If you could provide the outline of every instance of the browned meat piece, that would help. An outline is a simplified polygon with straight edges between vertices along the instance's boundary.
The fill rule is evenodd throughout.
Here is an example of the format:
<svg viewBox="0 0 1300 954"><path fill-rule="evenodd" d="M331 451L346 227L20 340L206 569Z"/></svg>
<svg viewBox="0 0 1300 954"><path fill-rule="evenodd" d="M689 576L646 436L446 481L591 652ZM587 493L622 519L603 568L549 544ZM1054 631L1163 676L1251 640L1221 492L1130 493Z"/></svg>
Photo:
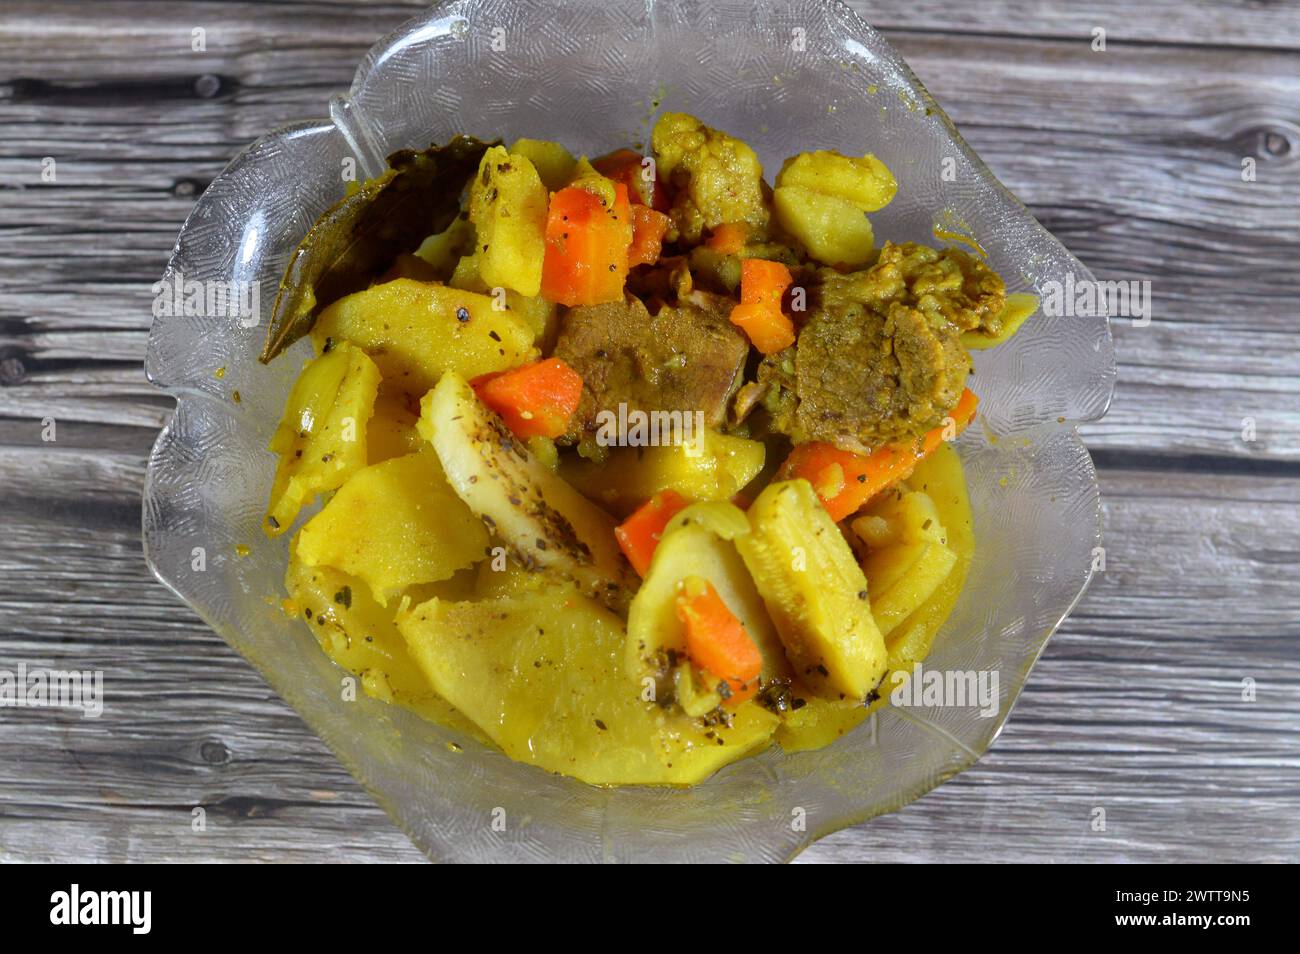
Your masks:
<svg viewBox="0 0 1300 954"><path fill-rule="evenodd" d="M886 444L910 440L939 425L958 400L972 364L959 339L962 331L978 327L993 332L1006 297L1002 280L982 263L955 249L937 250L909 243L884 246L878 263L865 271L842 274L826 268L819 272L820 283L812 290L808 317L793 348L764 360L758 378L768 388L764 403L772 415L774 428L798 442L824 441L855 452L868 452Z"/></svg>
<svg viewBox="0 0 1300 954"><path fill-rule="evenodd" d="M879 308L886 303L901 302L915 308L932 320L941 319L954 325L961 331L979 330L994 336L1000 331L1000 316L1006 301L1005 286L1001 278L982 261L956 248L936 249L915 243L886 243L876 264L868 270L860 283L865 301Z"/></svg>
<svg viewBox="0 0 1300 954"><path fill-rule="evenodd" d="M664 304L653 317L641 301L629 295L623 302L570 308L564 313L554 354L579 372L584 382L583 397L565 439L572 441L597 428L596 416L602 410L618 411L619 403L625 403L628 411L703 411L705 426L718 427L724 422L730 398L739 385L749 348L747 339L728 319L732 301L695 291L671 307Z"/></svg>

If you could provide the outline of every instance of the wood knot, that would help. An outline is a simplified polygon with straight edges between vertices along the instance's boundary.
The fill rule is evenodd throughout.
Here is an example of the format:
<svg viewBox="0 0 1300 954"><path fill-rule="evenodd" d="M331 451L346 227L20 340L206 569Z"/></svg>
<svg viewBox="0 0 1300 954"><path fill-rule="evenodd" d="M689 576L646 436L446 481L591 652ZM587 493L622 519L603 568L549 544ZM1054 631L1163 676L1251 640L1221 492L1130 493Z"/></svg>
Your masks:
<svg viewBox="0 0 1300 954"><path fill-rule="evenodd" d="M25 380L27 372L25 364L20 356L16 354L9 354L0 357L0 385L5 387L18 385Z"/></svg>
<svg viewBox="0 0 1300 954"><path fill-rule="evenodd" d="M201 98L213 98L221 92L223 84L221 77L215 74L207 73L197 77L194 83L195 94Z"/></svg>
<svg viewBox="0 0 1300 954"><path fill-rule="evenodd" d="M213 765L227 764L230 760L230 753L226 746L219 741L206 741L201 744L199 752L204 762Z"/></svg>
<svg viewBox="0 0 1300 954"><path fill-rule="evenodd" d="M173 185L171 191L174 196L180 198L192 198L201 191L200 183L193 179L189 178L184 178L176 181Z"/></svg>
<svg viewBox="0 0 1300 954"><path fill-rule="evenodd" d="M1251 131L1254 144L1254 153L1259 160L1271 162L1293 160L1300 156L1300 127L1285 121L1262 124Z"/></svg>

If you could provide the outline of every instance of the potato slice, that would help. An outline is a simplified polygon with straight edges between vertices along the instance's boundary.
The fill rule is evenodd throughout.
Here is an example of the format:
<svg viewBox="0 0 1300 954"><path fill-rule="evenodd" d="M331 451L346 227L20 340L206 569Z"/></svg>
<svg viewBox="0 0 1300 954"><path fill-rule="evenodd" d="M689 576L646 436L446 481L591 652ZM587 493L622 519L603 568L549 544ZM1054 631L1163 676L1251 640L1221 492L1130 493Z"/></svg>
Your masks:
<svg viewBox="0 0 1300 954"><path fill-rule="evenodd" d="M587 594L595 596L613 608L626 607L636 579L617 546L614 520L537 460L523 443L508 430L498 416L483 405L465 380L456 373L447 373L422 402L421 432L432 442L452 487L503 543L521 566L553 570L577 581Z"/></svg>
<svg viewBox="0 0 1300 954"><path fill-rule="evenodd" d="M549 202L549 194L531 161L523 155L512 155L503 147L497 146L486 150L471 189L469 216L476 229L475 250L480 256L480 273L489 287L505 287L526 296L536 296L540 293L545 245L545 233Z"/></svg>
<svg viewBox="0 0 1300 954"><path fill-rule="evenodd" d="M850 157L834 151L823 150L803 153L787 159L775 181L776 187L799 187L842 199L866 212L877 211L892 201L897 191L897 182L885 164L873 155L869 154L859 157Z"/></svg>
<svg viewBox="0 0 1300 954"><path fill-rule="evenodd" d="M850 529L865 546L861 561L873 599L900 580L911 565L908 560L892 555L891 551L909 550L912 559L918 556L926 543L933 542L943 545L946 539L937 509L928 494L895 488L879 495L850 523Z"/></svg>
<svg viewBox="0 0 1300 954"><path fill-rule="evenodd" d="M397 626L434 688L479 726L509 757L594 784L693 784L725 765L767 744L778 718L750 701L730 715L729 724L709 725L648 703L620 665L625 633L618 617L568 584L553 582L534 593L473 603L434 599L398 615Z"/></svg>
<svg viewBox="0 0 1300 954"><path fill-rule="evenodd" d="M396 388L418 398L423 396L445 371L454 371L468 378L514 367L534 357L532 328L513 313L497 310L491 297L445 286L399 278L346 297L323 310L311 334L319 351L342 341L351 342L369 354L382 373L386 390Z"/></svg>
<svg viewBox="0 0 1300 954"><path fill-rule="evenodd" d="M760 442L708 430L697 447L684 444L645 447L622 447L613 449L602 463L571 455L561 463L561 475L588 497L617 515L626 516L659 491L671 489L692 500L728 500L741 490L763 469L766 448Z"/></svg>
<svg viewBox="0 0 1300 954"><path fill-rule="evenodd" d="M475 228L469 221L467 212L463 212L455 218L450 226L442 232L426 237L413 255L430 266L444 280L450 277L460 258L473 252L475 237Z"/></svg>
<svg viewBox="0 0 1300 954"><path fill-rule="evenodd" d="M405 397L400 394L381 394L375 401L375 409L367 428L367 464L372 465L419 451L428 447L426 440L417 431L418 415L411 411Z"/></svg>
<svg viewBox="0 0 1300 954"><path fill-rule="evenodd" d="M509 146L509 152L513 155L522 156L530 161L547 189L553 192L558 191L568 184L573 176L578 162L566 148L558 142L521 138Z"/></svg>
<svg viewBox="0 0 1300 954"><path fill-rule="evenodd" d="M888 635L900 623L918 609L938 588L951 572L957 561L956 553L946 547L932 542L906 546L919 547L904 576L878 596L873 596L871 601L873 615L882 633Z"/></svg>
<svg viewBox="0 0 1300 954"><path fill-rule="evenodd" d="M870 716L873 711L886 703L888 698L888 687L882 686L878 691L878 698L866 705L853 701L842 701L813 696L800 697L796 688L795 695L804 705L782 713L782 721L776 732L776 740L784 752L794 752L814 750L822 748L847 734Z"/></svg>
<svg viewBox="0 0 1300 954"><path fill-rule="evenodd" d="M474 252L461 258L455 267L449 282L452 287L493 296L499 309L506 310L519 318L533 330L536 345L544 351L552 348L558 327L556 305L539 296L529 297L509 289L501 289L505 292L503 302L483 279L480 271L481 253Z"/></svg>
<svg viewBox="0 0 1300 954"><path fill-rule="evenodd" d="M696 244L704 231L725 223L745 222L760 230L766 228L769 216L762 167L754 150L744 142L719 130L704 125L699 119L684 113L664 113L658 119L652 132L652 143L659 175L676 188L676 194L671 215L675 226L685 240Z"/></svg>
<svg viewBox="0 0 1300 954"><path fill-rule="evenodd" d="M271 537L280 535L294 523L302 507L316 495L337 489L351 476L366 465L368 423L372 415L380 382L380 370L361 350L345 343L310 362L299 376L286 403L284 415L268 447L281 457L274 478L264 530Z"/></svg>
<svg viewBox="0 0 1300 954"><path fill-rule="evenodd" d="M682 581L691 576L707 580L757 644L763 657L762 686L792 674L781 641L734 541L749 532L749 523L743 511L728 502L692 504L671 519L657 546L649 570L629 609L624 667L637 679L655 678L660 694L670 689L675 661L686 658L685 632L676 614L676 601Z"/></svg>
<svg viewBox="0 0 1300 954"><path fill-rule="evenodd" d="M867 263L873 258L874 244L873 228L865 212L843 198L823 194L803 187L785 186L773 190L773 207L776 220L784 230L805 246L811 256L824 264L857 267Z"/></svg>
<svg viewBox="0 0 1300 954"><path fill-rule="evenodd" d="M861 562L867 580L873 615L882 633L887 636L895 627L919 608L935 591L952 570L958 560L956 554L946 546L946 535L935 504L927 494L914 491L895 495L889 493L873 504L851 525L855 532L867 524L882 521L892 528L892 539L883 545L871 546Z"/></svg>
<svg viewBox="0 0 1300 954"><path fill-rule="evenodd" d="M862 701L887 671L885 642L871 615L866 580L849 547L807 481L800 479L769 484L749 510L751 532L735 541L771 616L797 676L816 694Z"/></svg>
<svg viewBox="0 0 1300 954"><path fill-rule="evenodd" d="M956 554L957 560L949 575L920 607L890 632L887 640L890 669L910 671L914 662L926 657L937 632L952 611L962 591L975 548L972 517L960 457L949 445L944 445L920 462L909 479L909 484L929 495L939 515L943 528L944 544Z"/></svg>
<svg viewBox="0 0 1300 954"><path fill-rule="evenodd" d="M892 672L910 672L914 663L927 655L936 633L950 614L961 592L974 550L970 511L959 456L945 444L918 465L910 480L911 485L923 488L937 514L944 542L956 556L955 566L934 592L905 620L893 628L886 638L888 649L888 669ZM865 705L847 706L842 702L807 696L802 707L784 712L775 739L785 751L795 752L820 748L846 734L863 721L876 709L888 704L895 682L888 678L877 691L879 697ZM856 519L853 530L861 536Z"/></svg>
<svg viewBox="0 0 1300 954"><path fill-rule="evenodd" d="M332 566L364 580L381 606L407 586L446 579L486 555L489 537L482 524L449 486L435 454L429 449L368 467L354 475L300 532L294 549L305 566Z"/></svg>
<svg viewBox="0 0 1300 954"><path fill-rule="evenodd" d="M383 607L373 599L365 582L332 567L307 567L291 552L284 585L290 597L288 608L301 615L325 653L339 666L358 677L364 693L381 701L401 705L434 722L485 742L488 737L434 690L408 650L394 622L396 606Z"/></svg>

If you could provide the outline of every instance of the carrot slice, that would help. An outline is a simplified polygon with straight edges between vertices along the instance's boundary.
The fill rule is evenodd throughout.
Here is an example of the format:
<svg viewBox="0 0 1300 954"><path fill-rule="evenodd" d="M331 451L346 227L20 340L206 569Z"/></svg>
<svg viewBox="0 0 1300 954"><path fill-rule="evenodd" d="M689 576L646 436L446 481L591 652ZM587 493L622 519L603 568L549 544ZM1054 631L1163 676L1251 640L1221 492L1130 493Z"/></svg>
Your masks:
<svg viewBox="0 0 1300 954"><path fill-rule="evenodd" d="M785 479L802 477L810 482L833 521L838 521L861 508L871 497L908 476L918 462L933 452L943 443L945 428L941 426L928 431L918 442L885 446L868 455L856 454L822 442L810 442L798 445L780 468L779 477ZM978 398L967 388L950 414L958 434L968 425L975 415Z"/></svg>
<svg viewBox="0 0 1300 954"><path fill-rule="evenodd" d="M743 330L757 349L764 354L772 354L794 344L795 336L793 322L782 310L782 298L794 279L785 264L761 259L747 259L741 262L741 303L732 309L731 321Z"/></svg>
<svg viewBox="0 0 1300 954"><path fill-rule="evenodd" d="M706 242L707 247L727 255L734 255L742 252L748 237L748 227L743 223L724 223L715 228Z"/></svg>
<svg viewBox="0 0 1300 954"><path fill-rule="evenodd" d="M668 522L690 502L675 491L667 489L659 492L639 508L622 524L615 529L615 535L620 548L638 574L644 577L649 568L655 550Z"/></svg>
<svg viewBox="0 0 1300 954"><path fill-rule="evenodd" d="M627 185L615 182L615 201L612 208L606 208L606 199L575 185L552 194L548 213L541 293L546 300L570 306L621 300L629 266L629 250L634 236Z"/></svg>
<svg viewBox="0 0 1300 954"><path fill-rule="evenodd" d="M789 269L784 263L755 258L742 260L741 267L741 302L745 304L768 304L780 310L782 297L794 280Z"/></svg>
<svg viewBox="0 0 1300 954"><path fill-rule="evenodd" d="M640 265L657 263L661 255L663 239L670 224L669 216L643 205L635 204L630 207L633 227L633 238L629 253L629 266L634 267Z"/></svg>
<svg viewBox="0 0 1300 954"><path fill-rule="evenodd" d="M765 355L770 355L782 350L795 342L796 338L793 324L787 316L766 304L747 304L743 303L733 307L730 317L731 322L741 328L755 348Z"/></svg>
<svg viewBox="0 0 1300 954"><path fill-rule="evenodd" d="M762 658L759 648L742 623L726 605L711 584L699 577L690 577L682 582L681 593L676 600L676 613L685 628L687 654L692 662L726 683L730 691L724 700L725 705L734 706L756 694L762 666Z"/></svg>
<svg viewBox="0 0 1300 954"><path fill-rule="evenodd" d="M480 400L498 414L513 433L522 438L538 436L554 438L564 433L581 397L583 384L581 376L561 359L551 358L499 373L486 375L474 379L471 383Z"/></svg>

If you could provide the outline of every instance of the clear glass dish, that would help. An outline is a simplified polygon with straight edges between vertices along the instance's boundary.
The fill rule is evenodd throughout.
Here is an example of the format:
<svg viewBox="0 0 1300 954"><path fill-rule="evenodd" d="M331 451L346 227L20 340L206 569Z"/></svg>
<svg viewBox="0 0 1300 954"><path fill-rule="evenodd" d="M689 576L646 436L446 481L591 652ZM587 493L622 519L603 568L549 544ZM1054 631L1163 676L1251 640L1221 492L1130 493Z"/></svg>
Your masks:
<svg viewBox="0 0 1300 954"><path fill-rule="evenodd" d="M986 169L890 45L844 6L816 0L546 0L463 0L435 7L377 44L362 62L350 91L331 102L331 120L308 121L273 132L247 148L206 190L182 229L165 280L257 283L260 325L211 313L159 317L153 323L146 365L151 382L176 398L178 408L151 453L142 510L145 551L152 571L260 670L426 854L445 860L662 861L789 859L818 837L902 806L974 763L995 739L1046 641L1084 591L1101 534L1097 478L1076 426L1105 414L1116 372L1107 318L1033 317L1010 344L975 356L983 426L969 429L959 443L970 486L978 550L964 594L924 665L933 669L999 673L997 715L956 707L889 708L824 750L786 755L778 747L737 763L692 790L594 788L520 764L467 740L457 752L450 731L367 697L342 702L339 671L319 650L307 628L278 610L288 534L271 544L258 530L275 463L265 448L308 344L265 367L256 360L286 259L317 216L342 196L349 163L363 176L380 171L386 153L470 133L485 138L545 137L594 154L645 141L657 110L686 110L749 141L771 174L787 155L812 147L876 153L897 174L898 198L873 219L879 237L933 242L936 227L975 236L1014 292L1093 278Z"/></svg>

